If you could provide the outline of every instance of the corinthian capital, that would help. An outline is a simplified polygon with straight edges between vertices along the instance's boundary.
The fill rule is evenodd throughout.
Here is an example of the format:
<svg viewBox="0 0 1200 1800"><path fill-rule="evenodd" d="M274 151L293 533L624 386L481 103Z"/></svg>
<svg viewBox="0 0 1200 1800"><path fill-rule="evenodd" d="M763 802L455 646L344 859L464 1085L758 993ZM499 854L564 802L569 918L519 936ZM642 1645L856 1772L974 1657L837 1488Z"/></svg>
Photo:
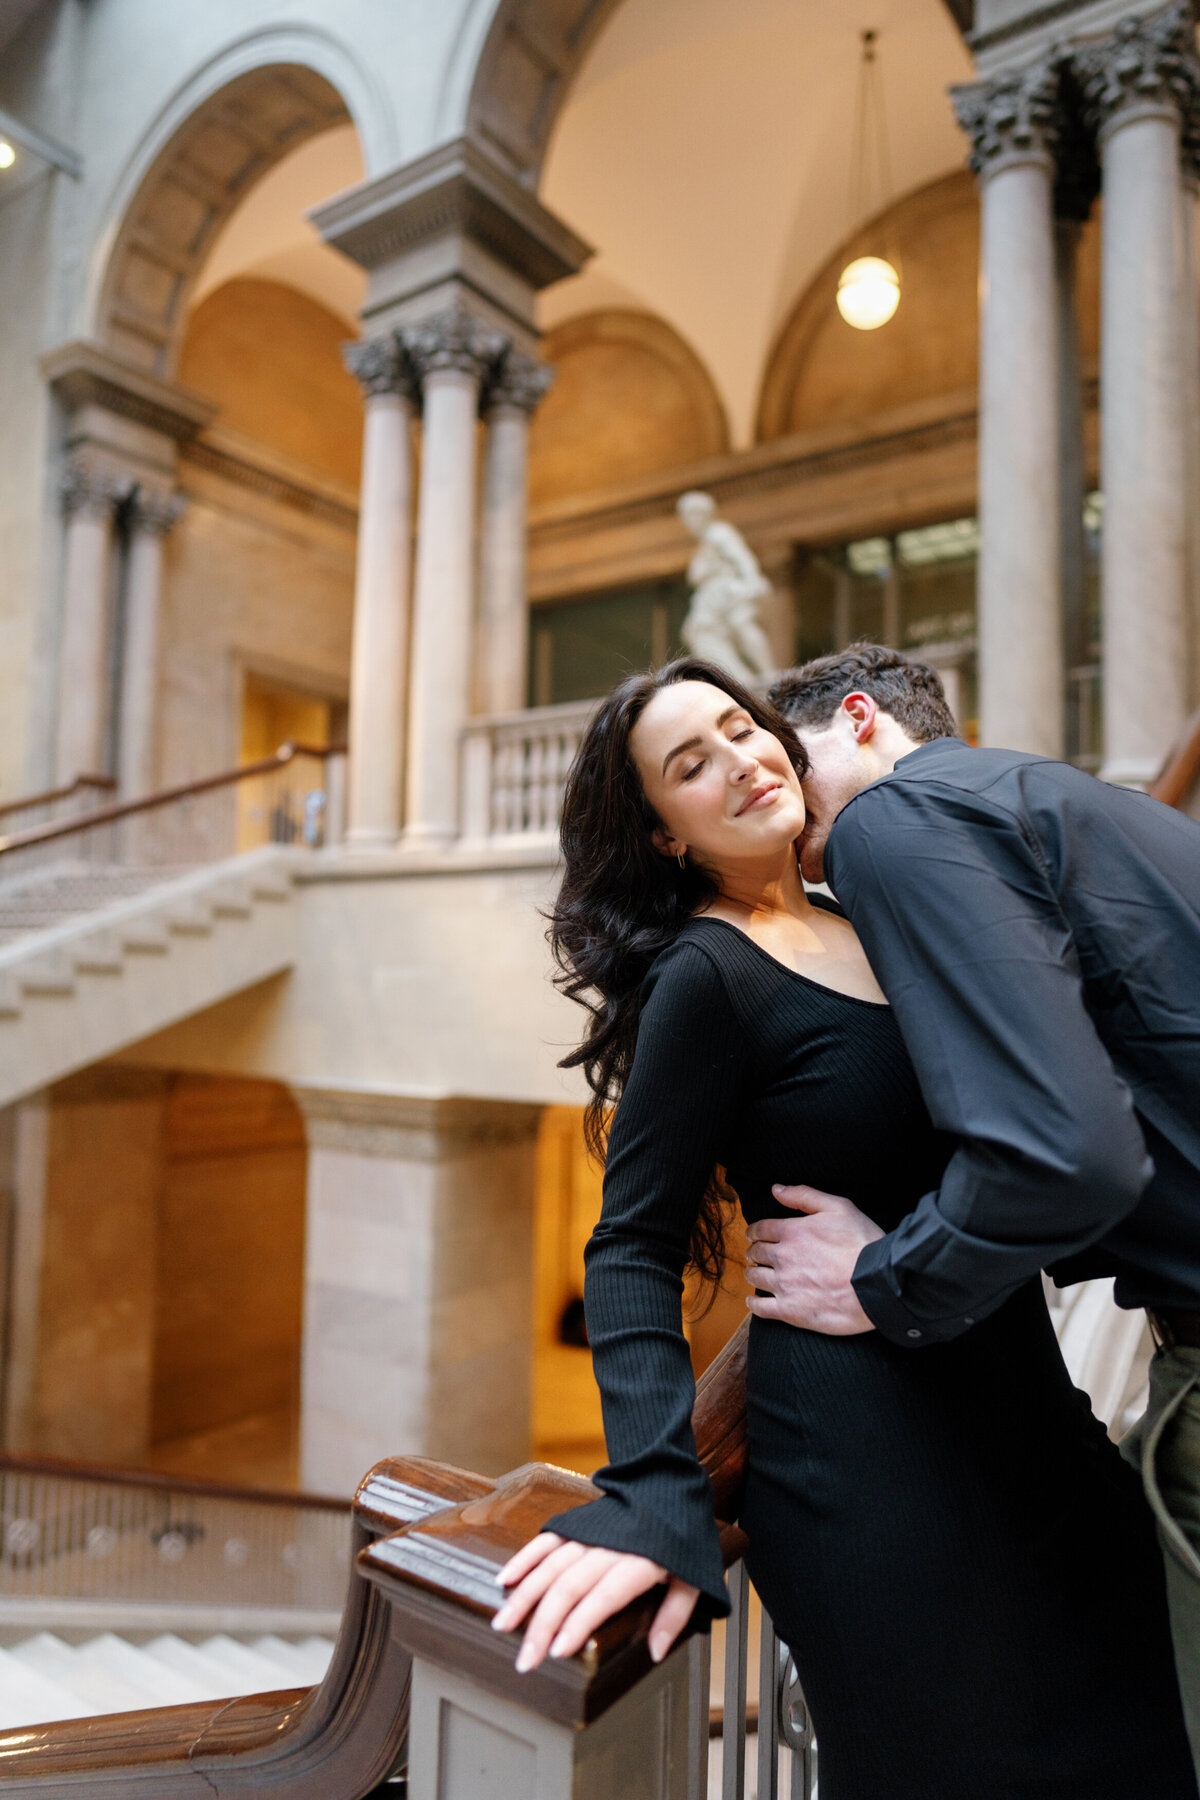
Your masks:
<svg viewBox="0 0 1200 1800"><path fill-rule="evenodd" d="M1167 108L1177 111L1185 129L1195 120L1200 89L1200 64L1197 57L1192 0L1180 0L1148 19L1123 19L1111 36L1098 43L1080 45L1072 60L1093 128L1101 132L1124 113L1134 109Z"/></svg>
<svg viewBox="0 0 1200 1800"><path fill-rule="evenodd" d="M508 347L508 339L501 333L488 327L464 309L456 307L401 330L403 344L422 382L435 373L457 371L469 374L481 382L489 376Z"/></svg>
<svg viewBox="0 0 1200 1800"><path fill-rule="evenodd" d="M398 333L392 332L383 336L345 343L341 347L343 361L347 369L359 382L367 397L382 395L399 395L410 399L415 397L414 373Z"/></svg>
<svg viewBox="0 0 1200 1800"><path fill-rule="evenodd" d="M132 530L147 536L165 537L178 521L186 507L186 501L181 494L154 490L139 489L133 498L129 516Z"/></svg>
<svg viewBox="0 0 1200 1800"><path fill-rule="evenodd" d="M130 492L130 485L110 474L92 469L84 463L72 458L65 467L60 481L60 499L66 517L79 514L98 519L111 518Z"/></svg>
<svg viewBox="0 0 1200 1800"><path fill-rule="evenodd" d="M1055 158L1060 131L1060 71L1056 60L1047 60L1015 73L1005 73L986 81L952 87L951 94L958 122L971 141L970 167L979 175L986 175L999 161L1012 157L1041 156Z"/></svg>
<svg viewBox="0 0 1200 1800"><path fill-rule="evenodd" d="M552 367L510 345L493 373L485 398L486 410L509 406L531 415L554 383L555 372Z"/></svg>

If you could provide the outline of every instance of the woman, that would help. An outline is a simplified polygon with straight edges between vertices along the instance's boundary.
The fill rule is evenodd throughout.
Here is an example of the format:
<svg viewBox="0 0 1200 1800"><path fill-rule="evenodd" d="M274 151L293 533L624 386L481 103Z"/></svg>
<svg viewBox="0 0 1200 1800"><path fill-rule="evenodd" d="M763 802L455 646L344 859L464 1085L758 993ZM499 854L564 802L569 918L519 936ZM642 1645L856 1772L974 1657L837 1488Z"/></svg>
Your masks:
<svg viewBox="0 0 1200 1800"><path fill-rule="evenodd" d="M517 1667L578 1650L599 1623L636 1595L667 1581L649 1644L659 1659L698 1604L709 1617L727 1609L712 1501L689 1428L694 1385L681 1324L681 1273L688 1257L711 1272L719 1258L721 1212L713 1169L724 1166L749 1221L780 1212L771 1183L796 1180L851 1199L886 1229L938 1182L950 1147L932 1128L896 1025L847 920L804 893L794 849L804 825L803 754L783 721L716 667L687 659L621 684L590 725L568 784L562 833L566 870L552 925L566 991L592 1009L579 1061L592 1085L591 1130L619 1099L608 1152L602 1217L588 1249L587 1311L611 1464L596 1477L603 1497L555 1519L501 1574L512 1589L494 1624L508 1630L532 1613ZM1067 1378L1037 1283L953 1343L902 1351L872 1332L832 1338L754 1317L747 1375L749 1458L743 1514L750 1574L795 1660L821 1743L821 1800L1196 1800L1167 1629L1161 1569L1136 1482Z"/></svg>

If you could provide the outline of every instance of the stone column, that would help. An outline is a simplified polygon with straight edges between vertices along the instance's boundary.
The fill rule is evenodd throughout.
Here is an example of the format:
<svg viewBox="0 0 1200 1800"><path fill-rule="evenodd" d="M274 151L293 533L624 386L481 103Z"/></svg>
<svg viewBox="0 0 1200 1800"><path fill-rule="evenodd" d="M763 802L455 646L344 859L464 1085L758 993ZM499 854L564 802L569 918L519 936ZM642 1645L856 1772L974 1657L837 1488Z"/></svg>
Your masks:
<svg viewBox="0 0 1200 1800"><path fill-rule="evenodd" d="M487 426L480 527L479 620L475 660L474 711L485 714L519 710L525 706L528 674L528 609L526 583L529 418L553 382L553 369L510 347L484 398L484 418Z"/></svg>
<svg viewBox="0 0 1200 1800"><path fill-rule="evenodd" d="M345 346L343 353L348 369L359 379L365 394L364 436L353 630L349 726L348 844L361 848L387 848L395 844L401 828L411 572L413 382L407 358L395 334Z"/></svg>
<svg viewBox="0 0 1200 1800"><path fill-rule="evenodd" d="M1124 20L1109 41L1079 52L1078 69L1098 133L1104 181L1104 239L1102 252L1101 453L1105 505L1102 551L1105 779L1136 786L1152 780L1185 719L1187 700L1185 589L1187 568L1186 467L1179 301L1182 271L1180 128L1197 59L1189 4L1144 22Z"/></svg>
<svg viewBox="0 0 1200 1800"><path fill-rule="evenodd" d="M1182 397L1185 437L1185 513L1187 530L1185 600L1185 627L1189 648L1189 675L1188 708L1200 705L1200 270L1197 263L1197 205L1200 200L1200 143L1185 143L1181 204L1181 233L1180 352Z"/></svg>
<svg viewBox="0 0 1200 1800"><path fill-rule="evenodd" d="M65 786L79 775L105 773L109 706L109 666L113 528L116 511L126 491L115 479L76 461L68 465L61 489L66 522L55 766L55 781Z"/></svg>
<svg viewBox="0 0 1200 1800"><path fill-rule="evenodd" d="M117 772L121 799L137 799L151 792L155 783L156 720L159 686L159 652L164 540L186 507L181 495L140 488L130 508L130 532L126 579L117 742Z"/></svg>
<svg viewBox="0 0 1200 1800"><path fill-rule="evenodd" d="M426 1455L485 1473L500 1473L528 1458L532 1377L534 1149L539 1107L459 1099L433 1100L296 1088L310 1141L301 1414L301 1485L327 1493L350 1492L374 1461L399 1452Z"/></svg>
<svg viewBox="0 0 1200 1800"><path fill-rule="evenodd" d="M456 307L404 332L404 342L423 383L423 418L408 743L406 845L416 848L446 846L458 830L459 737L470 708L476 475L476 435L481 385L507 346L503 337Z"/></svg>
<svg viewBox="0 0 1200 1800"><path fill-rule="evenodd" d="M972 163L981 181L981 292L979 471L980 550L978 588L981 738L985 743L1058 756L1063 748L1063 669L1060 606L1060 535L1059 398L1054 191L1054 127L1059 80L1056 68L1045 65L954 91L959 120L974 142Z"/></svg>

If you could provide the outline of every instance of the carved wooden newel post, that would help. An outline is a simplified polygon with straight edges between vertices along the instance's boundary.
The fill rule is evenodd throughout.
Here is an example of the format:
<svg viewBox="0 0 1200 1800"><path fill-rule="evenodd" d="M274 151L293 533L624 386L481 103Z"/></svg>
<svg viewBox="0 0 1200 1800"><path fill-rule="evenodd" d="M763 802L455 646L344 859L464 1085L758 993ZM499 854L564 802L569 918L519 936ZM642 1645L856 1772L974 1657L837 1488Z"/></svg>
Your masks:
<svg viewBox="0 0 1200 1800"><path fill-rule="evenodd" d="M687 1636L657 1668L649 1659L646 1635L660 1596L652 1595L612 1620L578 1657L519 1676L513 1668L520 1634L497 1636L489 1623L502 1598L495 1574L550 1515L596 1496L590 1481L544 1465L530 1465L511 1473L463 1503L432 1513L366 1548L359 1559L364 1574L390 1600L392 1638L412 1655L408 1764L409 1800L628 1800L692 1800L708 1760L708 1636ZM745 1425L743 1412L745 1331L734 1338L700 1384L694 1420L698 1447L711 1479L719 1519L735 1512L744 1462ZM419 1485L422 1465L400 1461L375 1470L373 1479ZM722 1528L728 1562L741 1553L741 1533L731 1526Z"/></svg>

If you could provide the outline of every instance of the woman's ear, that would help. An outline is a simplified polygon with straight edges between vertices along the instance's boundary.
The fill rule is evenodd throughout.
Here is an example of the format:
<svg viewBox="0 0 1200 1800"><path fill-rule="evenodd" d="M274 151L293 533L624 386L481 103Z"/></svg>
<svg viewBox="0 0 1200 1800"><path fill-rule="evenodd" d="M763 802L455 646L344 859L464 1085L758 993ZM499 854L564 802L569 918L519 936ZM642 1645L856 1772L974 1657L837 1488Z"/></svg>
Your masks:
<svg viewBox="0 0 1200 1800"><path fill-rule="evenodd" d="M654 829L651 840L656 850L661 854L667 857L676 857L682 852L686 850L686 846L666 831L664 827L659 826Z"/></svg>

